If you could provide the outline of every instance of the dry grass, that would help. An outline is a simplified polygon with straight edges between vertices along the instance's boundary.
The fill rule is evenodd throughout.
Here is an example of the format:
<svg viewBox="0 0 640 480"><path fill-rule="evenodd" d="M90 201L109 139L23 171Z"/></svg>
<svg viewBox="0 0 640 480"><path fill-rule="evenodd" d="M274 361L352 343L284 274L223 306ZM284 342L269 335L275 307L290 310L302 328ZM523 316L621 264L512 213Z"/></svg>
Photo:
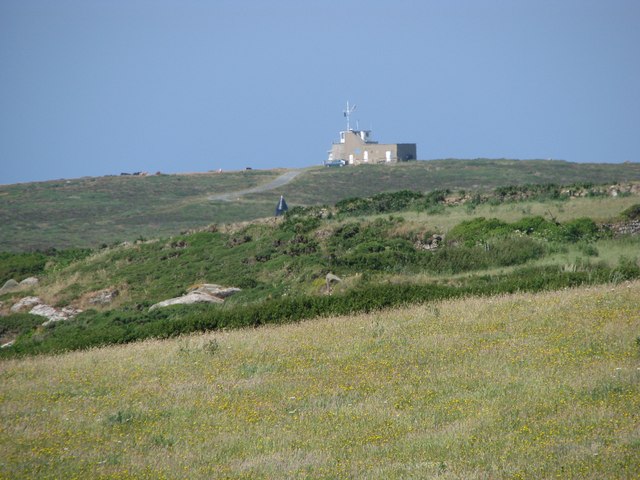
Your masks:
<svg viewBox="0 0 640 480"><path fill-rule="evenodd" d="M636 339L640 333L640 282L558 292L453 301L353 317L319 320L293 325L201 335L0 363L0 478L382 478L638 478L640 472L640 356Z"/></svg>

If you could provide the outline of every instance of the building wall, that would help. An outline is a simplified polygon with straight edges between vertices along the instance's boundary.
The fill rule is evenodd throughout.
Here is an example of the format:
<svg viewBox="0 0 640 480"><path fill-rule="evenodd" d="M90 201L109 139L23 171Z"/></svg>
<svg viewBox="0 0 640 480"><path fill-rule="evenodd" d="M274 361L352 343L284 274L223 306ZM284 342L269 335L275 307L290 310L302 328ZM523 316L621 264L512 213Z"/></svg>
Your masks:
<svg viewBox="0 0 640 480"><path fill-rule="evenodd" d="M397 153L398 161L402 161L415 160L417 159L417 151L416 144L408 144L397 144Z"/></svg>
<svg viewBox="0 0 640 480"><path fill-rule="evenodd" d="M345 133L345 143L333 143L330 158L334 160L343 159L349 164L355 165L368 163L371 164L413 160L417 158L415 144L391 144L365 143L357 133L350 131Z"/></svg>

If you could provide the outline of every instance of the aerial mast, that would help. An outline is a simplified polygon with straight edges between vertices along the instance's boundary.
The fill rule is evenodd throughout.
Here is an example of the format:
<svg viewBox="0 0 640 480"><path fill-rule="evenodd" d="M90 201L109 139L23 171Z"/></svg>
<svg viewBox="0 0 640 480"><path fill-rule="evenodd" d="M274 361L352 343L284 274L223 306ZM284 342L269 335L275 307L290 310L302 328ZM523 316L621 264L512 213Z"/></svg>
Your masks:
<svg viewBox="0 0 640 480"><path fill-rule="evenodd" d="M356 109L356 105L352 105L351 108L348 101L347 102L346 110L343 111L344 115L347 119L347 131L350 131L350 116L355 109Z"/></svg>

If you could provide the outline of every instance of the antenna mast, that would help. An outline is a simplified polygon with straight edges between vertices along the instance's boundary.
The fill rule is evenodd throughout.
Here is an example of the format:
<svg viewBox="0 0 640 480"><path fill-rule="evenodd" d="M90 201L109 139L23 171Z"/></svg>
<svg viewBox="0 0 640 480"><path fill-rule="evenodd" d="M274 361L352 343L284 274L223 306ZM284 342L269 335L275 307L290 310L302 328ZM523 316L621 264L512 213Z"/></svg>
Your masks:
<svg viewBox="0 0 640 480"><path fill-rule="evenodd" d="M355 109L356 109L356 105L354 105L350 107L348 100L347 103L346 110L343 111L344 115L347 119L347 131L350 131L350 116Z"/></svg>

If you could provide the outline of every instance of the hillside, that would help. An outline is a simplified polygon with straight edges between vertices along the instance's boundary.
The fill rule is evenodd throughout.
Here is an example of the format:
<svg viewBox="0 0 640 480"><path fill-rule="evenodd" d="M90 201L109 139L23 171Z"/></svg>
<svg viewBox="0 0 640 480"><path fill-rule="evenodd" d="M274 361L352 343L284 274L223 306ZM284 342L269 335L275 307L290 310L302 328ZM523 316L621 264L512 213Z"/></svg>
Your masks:
<svg viewBox="0 0 640 480"><path fill-rule="evenodd" d="M615 197L608 186L576 187L529 186L505 187L460 197L460 193L402 191L340 201L333 207L295 207L284 217L227 226L212 226L169 238L144 240L91 250L79 249L41 253L0 254L0 284L11 278L17 282L36 276L39 282L0 291L0 345L15 340L11 347L0 349L0 357L61 351L208 330L297 321L317 316L353 313L394 306L469 295L489 295L517 291L535 291L640 278L640 234L640 208L638 184L618 185ZM235 289L236 294L214 304L150 308L159 302L179 297L212 284ZM28 299L58 317L72 315L74 320L47 322L33 313L34 305ZM342 279L328 289L326 278L330 273Z"/></svg>
<svg viewBox="0 0 640 480"><path fill-rule="evenodd" d="M352 168L332 168L316 167L305 169L291 182L268 192L236 196L233 201L209 200L213 196L247 190L270 182L284 172L280 170L231 172L182 175L125 176L76 179L0 186L0 251L31 251L35 249L94 247L143 238L158 238L177 234L185 230L212 224L225 224L272 216L279 195L285 195L290 206L331 205L345 198L368 196L382 192L406 189L422 192L437 190L467 190L489 189L497 186L552 183L568 185L578 183L602 184L640 180L640 164L581 164L556 161L476 160L433 160L394 165L375 165Z"/></svg>
<svg viewBox="0 0 640 480"><path fill-rule="evenodd" d="M640 374L638 370L640 319L637 311L640 286L638 282L544 293L463 299L353 316L322 319L295 325L221 332L57 355L3 361L0 365L0 426L0 478L356 478L379 479L412 478L510 478L616 479L640 477Z"/></svg>

